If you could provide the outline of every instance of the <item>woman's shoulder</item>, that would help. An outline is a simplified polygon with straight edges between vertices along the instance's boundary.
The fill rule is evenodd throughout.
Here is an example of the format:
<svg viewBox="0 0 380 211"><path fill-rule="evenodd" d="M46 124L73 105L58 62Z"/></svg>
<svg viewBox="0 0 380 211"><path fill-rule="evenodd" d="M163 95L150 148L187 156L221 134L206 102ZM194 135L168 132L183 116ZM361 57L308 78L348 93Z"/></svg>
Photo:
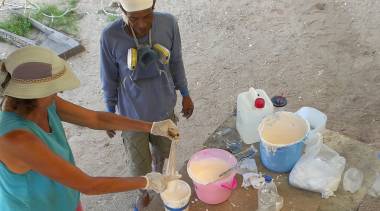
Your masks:
<svg viewBox="0 0 380 211"><path fill-rule="evenodd" d="M5 134L1 136L0 137L3 141L26 140L28 140L36 138L35 135L27 130L20 128L21 129L16 129Z"/></svg>
<svg viewBox="0 0 380 211"><path fill-rule="evenodd" d="M0 112L0 136L4 136L3 135L12 131L20 129L27 130L28 126L28 124L26 120L20 117L20 116L13 112L2 112L4 111Z"/></svg>
<svg viewBox="0 0 380 211"><path fill-rule="evenodd" d="M39 149L34 146L38 146L39 139L33 134L25 130L19 129L10 132L0 137L0 161L6 166L8 171L21 175L29 171L31 168L22 161L22 157L29 153L31 149Z"/></svg>
<svg viewBox="0 0 380 211"><path fill-rule="evenodd" d="M0 136L0 152L5 152L5 151L9 152L12 151L12 148L16 148L20 149L19 147L27 147L28 144L32 144L34 140L38 140L38 138L32 133L26 130L22 129L17 129L8 132Z"/></svg>

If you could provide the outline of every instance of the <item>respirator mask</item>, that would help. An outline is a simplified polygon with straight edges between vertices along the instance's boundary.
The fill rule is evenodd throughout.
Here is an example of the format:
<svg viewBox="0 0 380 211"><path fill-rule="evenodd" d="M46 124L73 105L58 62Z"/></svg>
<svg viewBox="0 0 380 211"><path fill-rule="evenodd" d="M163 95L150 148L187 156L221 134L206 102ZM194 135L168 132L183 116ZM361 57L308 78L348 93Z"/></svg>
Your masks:
<svg viewBox="0 0 380 211"><path fill-rule="evenodd" d="M143 69L144 67L144 69L154 62L159 61L160 63L165 65L169 63L170 57L170 51L166 48L163 46L159 44L155 44L152 46L150 45L140 46L137 48L131 48L128 50L127 61L128 67L131 71L136 69L138 64L140 64Z"/></svg>
<svg viewBox="0 0 380 211"><path fill-rule="evenodd" d="M146 68L153 63L157 61L165 65L169 63L170 57L170 51L166 48L160 44L156 44L152 45L152 40L151 29L149 32L149 44L147 45L141 45L138 41L134 31L133 28L128 25L131 29L136 46L136 48L131 48L128 50L127 59L128 68L133 71L133 70L137 70L136 69L139 64L144 70ZM122 17L124 18L122 19L126 18L128 17Z"/></svg>

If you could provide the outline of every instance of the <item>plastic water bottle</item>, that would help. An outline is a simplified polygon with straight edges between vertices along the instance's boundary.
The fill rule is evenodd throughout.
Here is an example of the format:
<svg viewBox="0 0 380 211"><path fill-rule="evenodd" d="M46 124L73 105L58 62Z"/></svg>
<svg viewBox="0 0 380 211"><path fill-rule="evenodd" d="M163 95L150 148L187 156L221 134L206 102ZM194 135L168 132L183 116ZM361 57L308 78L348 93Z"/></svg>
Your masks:
<svg viewBox="0 0 380 211"><path fill-rule="evenodd" d="M271 176L266 176L268 175L264 176L265 180L265 182L263 186L259 189L258 196L258 210L256 211L276 211L276 203L279 196L277 190L276 186L273 181Z"/></svg>
<svg viewBox="0 0 380 211"><path fill-rule="evenodd" d="M343 179L343 187L345 191L350 191L348 192L354 193L359 190L362 185L363 179L364 176L362 172L356 168L349 168L345 173Z"/></svg>

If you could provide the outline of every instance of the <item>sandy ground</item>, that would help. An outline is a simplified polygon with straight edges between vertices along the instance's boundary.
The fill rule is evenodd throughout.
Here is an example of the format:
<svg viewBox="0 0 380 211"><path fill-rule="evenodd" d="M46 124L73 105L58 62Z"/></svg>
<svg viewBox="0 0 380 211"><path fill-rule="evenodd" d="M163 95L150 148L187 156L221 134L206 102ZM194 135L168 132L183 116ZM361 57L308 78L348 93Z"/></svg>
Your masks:
<svg viewBox="0 0 380 211"><path fill-rule="evenodd" d="M327 114L329 128L359 140L380 149L380 9L380 1L366 0L359 1L355 0L308 0L243 0L225 1L185 0L179 1L159 0L157 10L169 12L178 17L183 41L183 53L191 94L196 106L194 116L188 120L181 119L179 124L182 134L182 140L179 150L181 155L176 162L180 165L202 146L208 135L233 111L237 95L251 86L264 89L270 96L282 94L288 98L289 104L287 110L294 111L303 106L311 106L319 109ZM79 37L87 51L69 60L82 82L82 88L62 94L65 98L91 109L103 110L99 77L98 42L101 29L107 24L106 17L96 13L100 8L98 1L80 0L79 11L87 13L80 23L81 31ZM122 143L119 137L109 140L103 131L95 131L66 124L67 134L79 167L89 174L99 176L121 176L126 173ZM128 210L134 200L133 192L94 196L82 196L86 210ZM5 55L14 48L0 42L0 57ZM181 109L178 105L177 112Z"/></svg>

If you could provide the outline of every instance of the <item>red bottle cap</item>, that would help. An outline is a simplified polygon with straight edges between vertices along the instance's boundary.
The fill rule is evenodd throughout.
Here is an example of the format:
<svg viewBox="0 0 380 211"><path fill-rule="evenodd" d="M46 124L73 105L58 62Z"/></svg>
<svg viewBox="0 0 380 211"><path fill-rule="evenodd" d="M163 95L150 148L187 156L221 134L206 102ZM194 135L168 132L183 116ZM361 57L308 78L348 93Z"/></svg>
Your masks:
<svg viewBox="0 0 380 211"><path fill-rule="evenodd" d="M254 103L254 107L257 108L264 108L265 104L265 100L262 98L257 98Z"/></svg>

